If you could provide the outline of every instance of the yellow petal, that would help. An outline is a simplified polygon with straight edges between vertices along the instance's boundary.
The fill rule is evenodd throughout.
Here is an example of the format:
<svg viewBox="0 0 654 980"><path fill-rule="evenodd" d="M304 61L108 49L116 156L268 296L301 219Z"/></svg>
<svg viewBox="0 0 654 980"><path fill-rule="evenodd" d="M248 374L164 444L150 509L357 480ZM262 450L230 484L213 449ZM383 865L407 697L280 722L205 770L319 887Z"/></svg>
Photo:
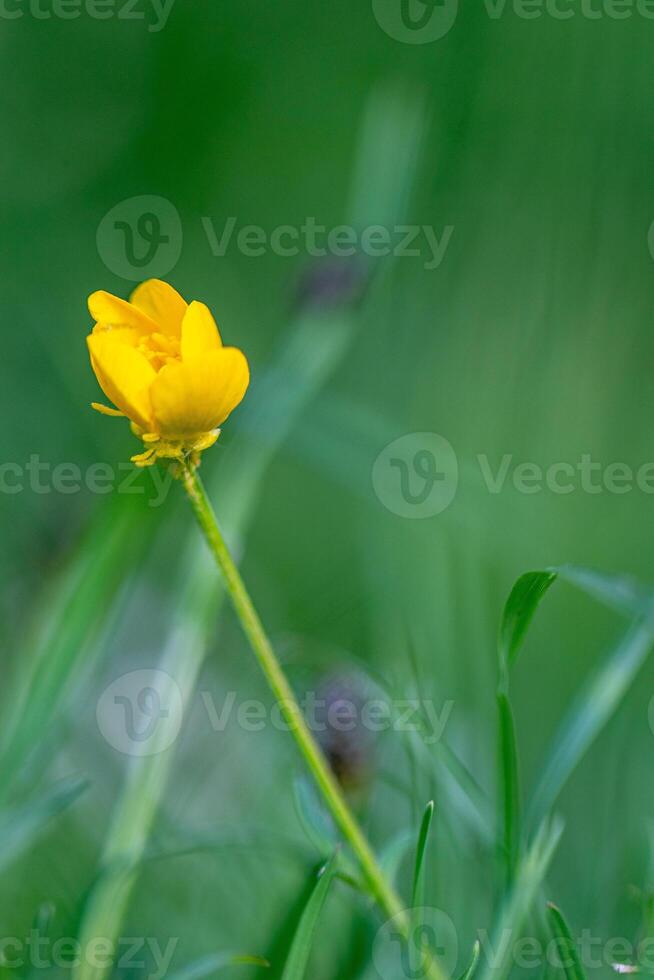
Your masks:
<svg viewBox="0 0 654 980"><path fill-rule="evenodd" d="M107 397L116 405L119 410L144 429L152 430L149 388L156 377L156 373L145 357L134 348L116 338L110 332L90 334L87 338L92 366L101 387Z"/></svg>
<svg viewBox="0 0 654 980"><path fill-rule="evenodd" d="M208 432L219 426L242 399L249 383L249 371L246 358L240 350L228 347L214 350L186 361L170 363L160 370L150 390L152 409L157 430L167 438L180 438L194 436Z"/></svg>
<svg viewBox="0 0 654 980"><path fill-rule="evenodd" d="M194 357L222 347L222 343L218 329L211 313L206 305L198 301L193 301L187 308L182 324L181 333L181 352L182 360L186 361Z"/></svg>
<svg viewBox="0 0 654 980"><path fill-rule="evenodd" d="M216 429L207 433L206 433L193 443L192 450L197 453L204 451L214 445L220 434L221 429Z"/></svg>
<svg viewBox="0 0 654 980"><path fill-rule="evenodd" d="M135 289L130 298L130 303L158 325L159 330L165 334L179 337L183 318L187 309L187 304L175 289L166 282L156 279L150 279L141 284Z"/></svg>
<svg viewBox="0 0 654 980"><path fill-rule="evenodd" d="M143 337L143 331L140 332L132 327L122 326L115 326L102 322L98 322L94 324L92 333L102 333L111 332L115 338L133 346L138 346Z"/></svg>
<svg viewBox="0 0 654 980"><path fill-rule="evenodd" d="M129 327L134 329L140 334L149 333L157 329L156 323L141 311L126 301L114 296L108 292L100 290L95 292L89 296L88 301L89 311L94 320L100 323L103 329L107 326L118 327Z"/></svg>

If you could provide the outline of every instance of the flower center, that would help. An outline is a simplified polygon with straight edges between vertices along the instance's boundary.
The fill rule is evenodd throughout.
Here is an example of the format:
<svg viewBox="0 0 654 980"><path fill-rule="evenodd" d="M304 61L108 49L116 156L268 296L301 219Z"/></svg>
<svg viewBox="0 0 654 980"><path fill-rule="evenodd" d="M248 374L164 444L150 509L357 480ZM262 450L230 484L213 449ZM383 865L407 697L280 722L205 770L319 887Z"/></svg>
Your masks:
<svg viewBox="0 0 654 980"><path fill-rule="evenodd" d="M180 343L178 338L167 336L158 332L145 335L141 338L137 348L148 360L156 371L159 371L162 367L171 362L180 360Z"/></svg>

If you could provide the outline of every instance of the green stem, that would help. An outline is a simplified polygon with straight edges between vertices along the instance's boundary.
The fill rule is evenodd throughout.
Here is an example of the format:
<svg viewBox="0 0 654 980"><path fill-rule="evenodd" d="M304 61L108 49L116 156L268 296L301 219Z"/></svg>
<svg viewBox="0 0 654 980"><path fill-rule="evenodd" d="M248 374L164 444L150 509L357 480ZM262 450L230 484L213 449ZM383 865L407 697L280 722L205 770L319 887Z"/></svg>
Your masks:
<svg viewBox="0 0 654 980"><path fill-rule="evenodd" d="M341 789L311 733L290 685L280 665L243 581L222 536L213 509L198 475L190 463L184 462L182 472L182 481L192 505L199 524L223 577L232 603L252 648L301 753L336 823L356 854L366 880L379 905L390 918L398 917L397 923L408 942L410 936L410 920L399 897L383 873L370 846L350 810ZM425 975L435 980L443 980L442 974L435 960L430 956Z"/></svg>

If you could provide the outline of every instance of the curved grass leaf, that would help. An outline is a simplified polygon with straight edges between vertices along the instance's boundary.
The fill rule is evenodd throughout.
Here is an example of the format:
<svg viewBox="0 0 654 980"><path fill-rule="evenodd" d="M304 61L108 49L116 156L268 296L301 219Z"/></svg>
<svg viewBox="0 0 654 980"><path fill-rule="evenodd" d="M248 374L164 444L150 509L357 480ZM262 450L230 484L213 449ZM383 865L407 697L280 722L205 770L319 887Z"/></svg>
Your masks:
<svg viewBox="0 0 654 980"><path fill-rule="evenodd" d="M599 733L614 713L648 654L654 639L654 597L645 588L622 576L612 576L576 566L562 566L528 573L517 580L506 603L501 623L499 645L499 691L508 693L510 668L515 662L529 625L539 603L556 578L560 577L611 609L632 618L632 624L615 650L611 651L588 679L570 706L555 738L529 807L529 826L538 825L552 807L565 783ZM501 821L504 844L511 839L509 804L513 785L517 785L517 758L512 762L511 751L504 751L501 761L501 770L503 811ZM512 772L506 770L504 765L516 765ZM499 741L507 742L502 734Z"/></svg>
<svg viewBox="0 0 654 980"><path fill-rule="evenodd" d="M307 836L317 849L323 861L326 861L338 845L339 837L329 814L321 803L313 786L306 777L298 777L294 782L294 792L296 811ZM362 877L356 864L346 855L341 853L339 877L364 895L373 896L370 887Z"/></svg>
<svg viewBox="0 0 654 980"><path fill-rule="evenodd" d="M228 967L243 965L266 967L270 966L267 960L257 956L226 953L217 953L205 956L180 969L169 976L168 980L201 980L219 970Z"/></svg>
<svg viewBox="0 0 654 980"><path fill-rule="evenodd" d="M49 822L74 803L87 787L88 783L84 778L72 777L57 784L35 799L19 806L5 810L0 818L0 870L3 870L33 844L38 835L45 829Z"/></svg>
<svg viewBox="0 0 654 980"><path fill-rule="evenodd" d="M323 869L301 916L300 921L291 945L282 976L282 980L303 980L305 975L316 929L327 895L329 888L337 870L338 858L338 852L335 852L331 859Z"/></svg>
<svg viewBox="0 0 654 980"><path fill-rule="evenodd" d="M313 786L305 776L297 776L293 782L295 807L298 817L307 837L314 845L324 860L333 852L338 840L336 830L330 816L318 800Z"/></svg>
<svg viewBox="0 0 654 980"><path fill-rule="evenodd" d="M600 603L623 615L634 616L646 611L652 599L651 591L629 577L617 575L608 575L591 569L569 565L556 567L556 572L560 578L575 586Z"/></svg>
<svg viewBox="0 0 654 980"><path fill-rule="evenodd" d="M477 968L480 956L481 945L479 940L476 940L473 946L472 958L470 964L464 972L459 978L459 980L471 980Z"/></svg>
<svg viewBox="0 0 654 980"><path fill-rule="evenodd" d="M645 660L654 642L654 623L651 614L642 617L629 628L618 645L589 677L571 704L556 735L533 796L530 808L530 820L536 822L551 809L565 783L615 711Z"/></svg>
<svg viewBox="0 0 654 980"><path fill-rule="evenodd" d="M504 608L500 627L498 648L500 667L500 685L508 684L508 672L515 662L529 625L541 600L557 577L556 571L551 570L529 572L520 576L512 588Z"/></svg>
<svg viewBox="0 0 654 980"><path fill-rule="evenodd" d="M415 713L415 728L401 725L398 705L407 703L407 699L389 687L382 687L390 699L393 724L404 738L410 762L428 777L433 777L434 766L439 770L437 778L441 780L457 817L466 823L485 844L491 842L492 828L492 806L487 796L465 765L443 737L433 742L433 735L420 710Z"/></svg>
<svg viewBox="0 0 654 980"><path fill-rule="evenodd" d="M407 829L401 831L392 838L382 850L379 856L379 864L385 876L390 883L395 883L398 875L401 864L410 846L414 840L414 831Z"/></svg>
<svg viewBox="0 0 654 980"><path fill-rule="evenodd" d="M548 919L552 934L558 945L558 954L565 973L568 980L586 980L585 974L578 955L577 945L561 912L554 904L548 902Z"/></svg>
<svg viewBox="0 0 654 980"><path fill-rule="evenodd" d="M423 867L428 837L434 811L434 802L430 800L425 809L421 823L416 850L412 891L412 898L411 905L414 909L423 905L424 887L424 882Z"/></svg>
<svg viewBox="0 0 654 980"><path fill-rule="evenodd" d="M529 625L541 600L556 579L556 572L549 570L528 572L520 576L512 588L503 610L498 639L498 687L497 691L498 727L499 814L498 819L499 846L503 860L507 886L512 883L521 833L520 820L519 768L515 728L509 696L510 680L510 670L516 660Z"/></svg>

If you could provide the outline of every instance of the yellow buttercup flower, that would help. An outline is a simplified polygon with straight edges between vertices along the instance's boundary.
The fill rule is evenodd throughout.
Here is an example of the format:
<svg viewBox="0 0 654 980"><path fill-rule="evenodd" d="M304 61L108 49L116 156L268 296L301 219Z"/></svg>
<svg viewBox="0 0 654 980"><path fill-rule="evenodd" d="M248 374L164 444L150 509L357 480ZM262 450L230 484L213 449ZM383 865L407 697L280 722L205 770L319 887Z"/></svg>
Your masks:
<svg viewBox="0 0 654 980"><path fill-rule="evenodd" d="M217 326L207 306L197 300L187 304L169 284L153 278L138 286L128 302L101 290L89 296L88 306L95 325L87 340L92 366L101 388L115 408L93 402L93 407L103 414L127 417L135 434L142 439L147 449L131 459L139 466L151 465L159 458L197 460L197 454L212 445L218 437L222 423L243 398L249 383L249 368L244 354L236 348L223 346Z"/></svg>

